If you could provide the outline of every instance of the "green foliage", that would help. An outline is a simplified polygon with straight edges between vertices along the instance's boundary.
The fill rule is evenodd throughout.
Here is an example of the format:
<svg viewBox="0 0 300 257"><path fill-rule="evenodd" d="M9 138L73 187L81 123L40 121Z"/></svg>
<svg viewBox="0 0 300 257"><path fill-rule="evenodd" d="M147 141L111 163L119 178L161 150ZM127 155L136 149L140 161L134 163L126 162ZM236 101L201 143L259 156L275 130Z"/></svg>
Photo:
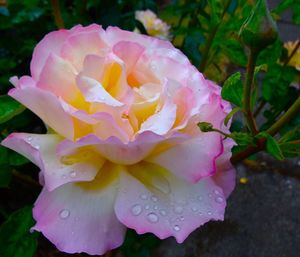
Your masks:
<svg viewBox="0 0 300 257"><path fill-rule="evenodd" d="M38 232L30 233L30 229L34 224L32 217L32 207L28 206L21 209L10 215L6 222L3 223L0 228L0 257L34 257L37 246L37 242Z"/></svg>
<svg viewBox="0 0 300 257"><path fill-rule="evenodd" d="M205 122L200 122L199 121L198 126L202 132L208 132L213 131L213 125L211 123Z"/></svg>
<svg viewBox="0 0 300 257"><path fill-rule="evenodd" d="M280 146L274 138L266 132L261 132L255 137L260 138L265 138L266 140L266 151L270 154L275 158L278 160L283 160L284 158L283 154L281 150Z"/></svg>
<svg viewBox="0 0 300 257"><path fill-rule="evenodd" d="M9 184L11 179L11 170L9 164L8 157L9 159L8 150L8 149L0 145L0 188L7 187L8 187Z"/></svg>
<svg viewBox="0 0 300 257"><path fill-rule="evenodd" d="M9 96L3 95L4 96L0 96L0 124L5 122L24 111L25 109L23 105L13 99Z"/></svg>
<svg viewBox="0 0 300 257"><path fill-rule="evenodd" d="M232 74L224 83L221 94L223 99L224 99L234 104L239 107L243 106L242 105L243 87L241 79L241 76L240 72L239 72Z"/></svg>

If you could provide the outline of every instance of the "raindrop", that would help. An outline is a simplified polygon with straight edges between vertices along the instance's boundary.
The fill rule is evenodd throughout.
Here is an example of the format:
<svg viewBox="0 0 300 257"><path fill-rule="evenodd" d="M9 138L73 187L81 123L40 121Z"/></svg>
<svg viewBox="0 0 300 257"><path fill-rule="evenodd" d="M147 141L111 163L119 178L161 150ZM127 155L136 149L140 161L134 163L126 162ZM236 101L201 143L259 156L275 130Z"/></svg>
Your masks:
<svg viewBox="0 0 300 257"><path fill-rule="evenodd" d="M181 214L183 211L183 207L181 206L175 206L174 208L174 212L178 214Z"/></svg>
<svg viewBox="0 0 300 257"><path fill-rule="evenodd" d="M165 178L161 177L157 178L159 177L154 177L152 181L154 186L163 193L168 194L169 194L171 190L170 187L169 183ZM161 114L157 114L158 116Z"/></svg>
<svg viewBox="0 0 300 257"><path fill-rule="evenodd" d="M38 145L36 145L35 148L38 149L41 147Z"/></svg>
<svg viewBox="0 0 300 257"><path fill-rule="evenodd" d="M213 189L215 190L213 192L217 195L221 193L217 190L217 189Z"/></svg>
<svg viewBox="0 0 300 257"><path fill-rule="evenodd" d="M62 209L64 210L61 210L60 214L59 214L61 219L65 219L69 217L70 213L70 211L66 209Z"/></svg>
<svg viewBox="0 0 300 257"><path fill-rule="evenodd" d="M28 141L32 141L33 137L32 139L32 136L28 136L27 139Z"/></svg>
<svg viewBox="0 0 300 257"><path fill-rule="evenodd" d="M70 173L70 177L73 178L75 178L77 174L76 175L76 171L71 171Z"/></svg>
<svg viewBox="0 0 300 257"><path fill-rule="evenodd" d="M222 203L224 201L223 197L219 196L215 198L215 201L218 203Z"/></svg>
<svg viewBox="0 0 300 257"><path fill-rule="evenodd" d="M207 212L208 215L212 215L212 212L210 211Z"/></svg>
<svg viewBox="0 0 300 257"><path fill-rule="evenodd" d="M191 208L193 212L195 212L199 209L195 206L194 206Z"/></svg>
<svg viewBox="0 0 300 257"><path fill-rule="evenodd" d="M139 197L143 200L147 200L148 198L149 197L145 194L143 194Z"/></svg>
<svg viewBox="0 0 300 257"><path fill-rule="evenodd" d="M158 206L156 204L153 209L156 210L158 209Z"/></svg>
<svg viewBox="0 0 300 257"><path fill-rule="evenodd" d="M173 227L174 231L180 231L181 228L177 225L174 225Z"/></svg>
<svg viewBox="0 0 300 257"><path fill-rule="evenodd" d="M155 196L152 196L151 199L153 202L157 202L158 200L159 199Z"/></svg>
<svg viewBox="0 0 300 257"><path fill-rule="evenodd" d="M132 205L131 212L134 216L137 216L141 214L142 210L142 209L141 205L137 204L133 206Z"/></svg>
<svg viewBox="0 0 300 257"><path fill-rule="evenodd" d="M157 215L154 213L149 213L147 216L147 220L152 223L157 223L159 219Z"/></svg>
<svg viewBox="0 0 300 257"><path fill-rule="evenodd" d="M167 216L165 215L167 214L165 210L160 210L160 214L163 216Z"/></svg>
<svg viewBox="0 0 300 257"><path fill-rule="evenodd" d="M151 206L147 205L145 207L146 210L150 209L150 207Z"/></svg>
<svg viewBox="0 0 300 257"><path fill-rule="evenodd" d="M182 215L180 218L180 221L184 221L185 219Z"/></svg>

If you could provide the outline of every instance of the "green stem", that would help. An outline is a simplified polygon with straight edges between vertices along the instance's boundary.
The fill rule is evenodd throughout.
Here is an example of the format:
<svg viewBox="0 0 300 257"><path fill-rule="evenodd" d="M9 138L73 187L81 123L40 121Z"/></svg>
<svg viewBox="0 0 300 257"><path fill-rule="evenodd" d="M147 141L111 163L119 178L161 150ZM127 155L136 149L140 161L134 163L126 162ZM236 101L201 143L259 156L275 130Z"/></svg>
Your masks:
<svg viewBox="0 0 300 257"><path fill-rule="evenodd" d="M287 123L297 114L299 113L300 109L300 95L298 98L286 112L269 128L266 132L273 136ZM236 154L231 157L231 164L235 164L239 162L253 154L265 149L266 138L260 138L257 142L257 146L250 146L244 150Z"/></svg>
<svg viewBox="0 0 300 257"><path fill-rule="evenodd" d="M64 28L64 21L62 17L61 11L60 9L59 0L51 0L51 2L53 14L55 20L56 26L60 29Z"/></svg>
<svg viewBox="0 0 300 257"><path fill-rule="evenodd" d="M299 113L300 109L300 95L297 99L287 111L266 131L271 135L274 135L286 124L297 114Z"/></svg>
<svg viewBox="0 0 300 257"><path fill-rule="evenodd" d="M254 53L251 49L250 55L248 60L246 78L244 87L243 98L243 110L246 120L248 127L253 135L257 134L259 132L258 131L254 117L252 112L251 103L253 88L253 83L255 66L257 55L255 51Z"/></svg>

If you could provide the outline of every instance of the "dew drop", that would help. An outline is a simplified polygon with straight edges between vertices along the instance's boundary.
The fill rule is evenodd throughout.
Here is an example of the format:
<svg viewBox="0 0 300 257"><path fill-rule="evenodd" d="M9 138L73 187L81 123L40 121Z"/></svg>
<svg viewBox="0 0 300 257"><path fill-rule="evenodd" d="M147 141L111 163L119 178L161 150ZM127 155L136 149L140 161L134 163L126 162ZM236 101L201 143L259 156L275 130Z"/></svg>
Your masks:
<svg viewBox="0 0 300 257"><path fill-rule="evenodd" d="M132 205L131 212L134 216L137 216L141 214L142 210L142 209L141 205L137 204L136 203L133 207Z"/></svg>
<svg viewBox="0 0 300 257"><path fill-rule="evenodd" d="M193 212L197 212L198 208L195 206L194 206L191 208Z"/></svg>
<svg viewBox="0 0 300 257"><path fill-rule="evenodd" d="M61 219L65 219L69 217L70 213L70 211L66 209L64 209L60 211L60 215L59 213Z"/></svg>
<svg viewBox="0 0 300 257"><path fill-rule="evenodd" d="M154 210L158 210L158 206L156 204L153 208Z"/></svg>
<svg viewBox="0 0 300 257"><path fill-rule="evenodd" d="M183 211L183 207L181 206L175 206L174 208L174 212L178 214L181 214Z"/></svg>
<svg viewBox="0 0 300 257"><path fill-rule="evenodd" d="M213 192L217 195L219 195L221 193L216 189L215 188Z"/></svg>
<svg viewBox="0 0 300 257"><path fill-rule="evenodd" d="M154 202L157 202L158 200L159 199L155 196L151 196L151 200Z"/></svg>
<svg viewBox="0 0 300 257"><path fill-rule="evenodd" d="M143 200L147 200L148 198L149 197L145 194L143 194L139 197Z"/></svg>
<svg viewBox="0 0 300 257"><path fill-rule="evenodd" d="M174 231L180 231L181 228L177 225L174 225L173 227Z"/></svg>
<svg viewBox="0 0 300 257"><path fill-rule="evenodd" d="M73 178L75 178L77 174L76 175L76 171L71 171L70 173L70 177Z"/></svg>
<svg viewBox="0 0 300 257"><path fill-rule="evenodd" d="M148 206L147 204L145 207L146 210L149 210L150 208L149 204Z"/></svg>
<svg viewBox="0 0 300 257"><path fill-rule="evenodd" d="M154 186L160 191L165 194L169 194L171 190L170 187L169 183L165 178L161 177L154 177L152 181Z"/></svg>
<svg viewBox="0 0 300 257"><path fill-rule="evenodd" d="M157 215L154 213L149 213L147 216L147 220L152 223L157 223L159 219Z"/></svg>
<svg viewBox="0 0 300 257"><path fill-rule="evenodd" d="M212 212L210 211L207 212L208 215L212 215Z"/></svg>
<svg viewBox="0 0 300 257"><path fill-rule="evenodd" d="M167 216L165 215L167 214L165 210L160 210L160 214L163 216Z"/></svg>
<svg viewBox="0 0 300 257"><path fill-rule="evenodd" d="M36 150L37 149L40 149L40 146L39 145L35 145Z"/></svg>
<svg viewBox="0 0 300 257"><path fill-rule="evenodd" d="M222 203L224 201L223 197L219 196L215 198L215 201L218 203Z"/></svg>
<svg viewBox="0 0 300 257"><path fill-rule="evenodd" d="M28 136L27 139L28 141L32 141L33 137L32 139L32 136Z"/></svg>
<svg viewBox="0 0 300 257"><path fill-rule="evenodd" d="M180 221L184 221L185 219L182 215L180 218Z"/></svg>

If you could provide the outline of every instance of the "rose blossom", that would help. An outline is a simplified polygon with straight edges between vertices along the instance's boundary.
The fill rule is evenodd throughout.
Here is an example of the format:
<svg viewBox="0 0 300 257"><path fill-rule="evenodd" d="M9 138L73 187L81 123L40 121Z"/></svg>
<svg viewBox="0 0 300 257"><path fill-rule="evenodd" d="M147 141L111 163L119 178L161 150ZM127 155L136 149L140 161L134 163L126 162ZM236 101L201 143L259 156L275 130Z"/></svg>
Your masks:
<svg viewBox="0 0 300 257"><path fill-rule="evenodd" d="M195 229L210 220L223 220L226 199L233 189L235 179L234 170L229 161L233 142L214 132L202 133L196 123L203 121L212 123L216 128L229 131L223 124L224 118L231 109L228 103L221 99L219 87L204 78L182 53L168 42L111 27L105 30L94 24L87 27L76 26L69 30L61 30L49 33L35 48L31 63L31 76L13 77L11 81L15 87L8 94L38 115L54 133L43 134L13 133L4 140L2 144L24 155L41 169L40 178L43 189L34 206L33 213L36 223L33 229L40 231L59 249L68 253L83 252L91 254L102 254L121 245L124 239L126 227L134 229L139 234L150 232L163 239L173 235L180 244Z"/></svg>
<svg viewBox="0 0 300 257"><path fill-rule="evenodd" d="M135 18L142 23L148 34L148 35L162 39L168 40L171 39L170 30L170 26L166 23L160 19L159 19L155 13L150 10L145 10L147 11L136 11L135 14ZM139 30L135 28L135 32L139 32Z"/></svg>

